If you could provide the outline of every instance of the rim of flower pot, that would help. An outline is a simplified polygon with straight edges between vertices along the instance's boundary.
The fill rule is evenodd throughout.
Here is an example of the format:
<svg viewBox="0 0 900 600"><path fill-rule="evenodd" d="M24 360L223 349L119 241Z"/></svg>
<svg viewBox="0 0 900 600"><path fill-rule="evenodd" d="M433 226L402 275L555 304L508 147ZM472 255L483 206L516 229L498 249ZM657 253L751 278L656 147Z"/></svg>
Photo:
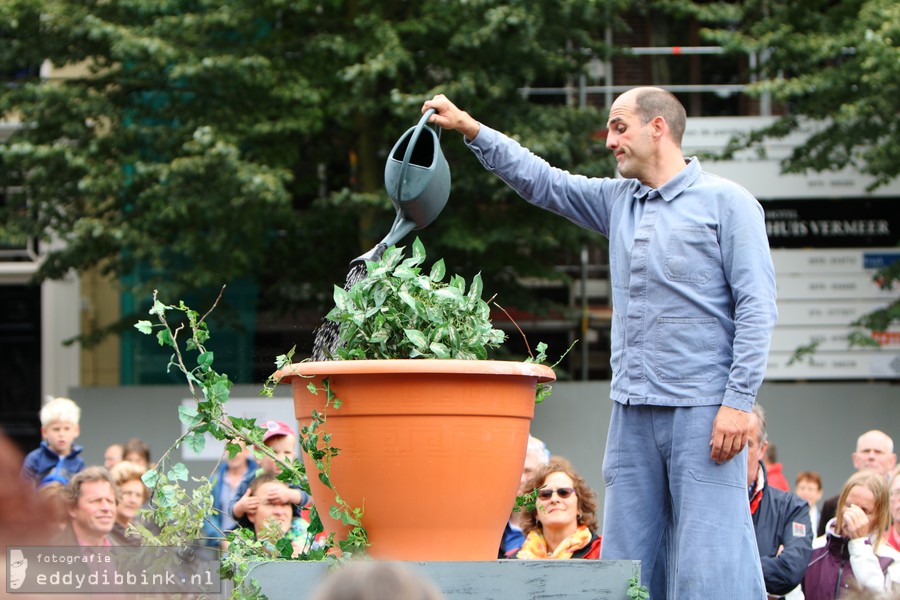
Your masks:
<svg viewBox="0 0 900 600"><path fill-rule="evenodd" d="M314 376L356 374L417 374L456 373L476 375L513 375L535 377L539 384L554 381L556 377L552 369L546 365L512 361L447 359L375 359L371 360L346 360L316 361L295 363L274 373L275 378L288 379L295 376Z"/></svg>

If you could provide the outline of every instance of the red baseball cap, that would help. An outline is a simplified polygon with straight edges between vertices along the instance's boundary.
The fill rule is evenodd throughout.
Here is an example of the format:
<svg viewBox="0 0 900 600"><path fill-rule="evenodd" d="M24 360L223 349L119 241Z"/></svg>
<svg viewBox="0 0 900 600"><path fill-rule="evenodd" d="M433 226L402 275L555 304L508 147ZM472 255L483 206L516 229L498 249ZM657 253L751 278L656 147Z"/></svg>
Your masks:
<svg viewBox="0 0 900 600"><path fill-rule="evenodd" d="M266 431L263 436L262 441L265 443L273 437L280 436L295 435L293 430L286 422L270 420L260 425L267 430Z"/></svg>

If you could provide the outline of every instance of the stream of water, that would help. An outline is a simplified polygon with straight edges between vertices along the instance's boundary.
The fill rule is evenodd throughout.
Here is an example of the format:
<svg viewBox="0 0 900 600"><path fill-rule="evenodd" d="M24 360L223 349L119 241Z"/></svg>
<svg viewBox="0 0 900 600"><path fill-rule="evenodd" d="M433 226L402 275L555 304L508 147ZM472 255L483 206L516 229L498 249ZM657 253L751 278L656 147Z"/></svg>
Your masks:
<svg viewBox="0 0 900 600"><path fill-rule="evenodd" d="M337 348L339 337L339 324L323 318L323 323L316 329L312 356L312 360L317 361L330 360ZM344 289L348 291L357 283L363 280L367 275L367 270L365 261L353 261L349 270L345 282Z"/></svg>

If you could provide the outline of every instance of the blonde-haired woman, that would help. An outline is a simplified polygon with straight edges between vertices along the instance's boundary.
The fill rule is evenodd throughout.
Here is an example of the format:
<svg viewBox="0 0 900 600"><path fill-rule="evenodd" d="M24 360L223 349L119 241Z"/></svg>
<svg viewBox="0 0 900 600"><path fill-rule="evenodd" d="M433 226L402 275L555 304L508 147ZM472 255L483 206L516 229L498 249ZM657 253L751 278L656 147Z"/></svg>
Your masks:
<svg viewBox="0 0 900 600"><path fill-rule="evenodd" d="M884 476L876 471L865 470L852 475L843 487L837 504L836 515L826 526L826 535L813 541L814 550L802 586L806 600L834 600L853 588L881 594L900 590L900 554L886 543L884 538L890 520L888 484Z"/></svg>
<svg viewBox="0 0 900 600"><path fill-rule="evenodd" d="M146 503L149 497L149 490L143 482L142 477L146 471L145 467L136 463L128 461L122 461L113 466L110 472L119 490L119 499L116 518L110 537L114 544L126 546L141 546L141 536L127 533L128 526L136 519L138 510Z"/></svg>

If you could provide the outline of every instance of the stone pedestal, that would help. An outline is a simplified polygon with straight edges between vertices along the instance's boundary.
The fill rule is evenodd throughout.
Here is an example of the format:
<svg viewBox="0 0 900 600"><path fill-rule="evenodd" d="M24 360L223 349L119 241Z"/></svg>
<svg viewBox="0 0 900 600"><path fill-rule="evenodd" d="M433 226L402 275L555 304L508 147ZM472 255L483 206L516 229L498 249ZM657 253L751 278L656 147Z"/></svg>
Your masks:
<svg viewBox="0 0 900 600"><path fill-rule="evenodd" d="M448 600L556 600L563 598L570 600L626 600L630 577L640 573L640 561L564 560L537 560L531 561L499 560L494 561L460 562L407 562L401 563L431 580L441 591ZM269 600L296 600L300 598L309 598L326 573L328 562L311 562L274 561L257 564L250 573Z"/></svg>

